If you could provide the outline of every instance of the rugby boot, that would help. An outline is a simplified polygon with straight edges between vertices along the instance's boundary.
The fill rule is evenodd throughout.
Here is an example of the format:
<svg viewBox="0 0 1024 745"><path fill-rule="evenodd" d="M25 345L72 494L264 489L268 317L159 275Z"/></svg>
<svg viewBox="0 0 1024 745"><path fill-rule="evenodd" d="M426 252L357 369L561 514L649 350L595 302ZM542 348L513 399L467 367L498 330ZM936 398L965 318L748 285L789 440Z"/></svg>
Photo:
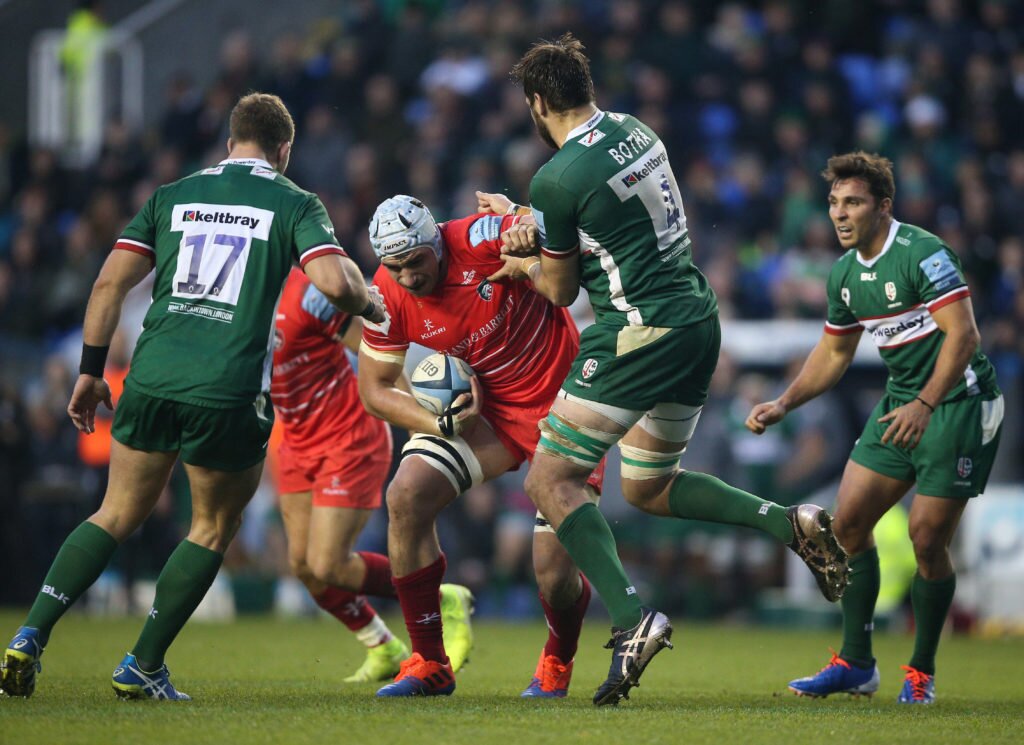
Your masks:
<svg viewBox="0 0 1024 745"><path fill-rule="evenodd" d="M40 643L38 629L22 626L9 644L0 663L0 691L11 697L30 697L34 691L36 675L41 671L40 659L45 647Z"/></svg>
<svg viewBox="0 0 1024 745"><path fill-rule="evenodd" d="M441 584L440 590L443 642L453 672L458 672L468 660L474 641L470 618L474 610L474 597L471 591L466 587L454 584Z"/></svg>
<svg viewBox="0 0 1024 745"><path fill-rule="evenodd" d="M879 688L880 676L876 664L872 663L871 668L863 668L855 666L840 657L834 651L828 664L815 675L793 680L788 684L788 688L796 695L814 698L825 698L834 693L845 693L857 697L863 695L870 698Z"/></svg>
<svg viewBox="0 0 1024 745"><path fill-rule="evenodd" d="M451 695L456 687L454 675L450 664L443 664L439 662L426 660L418 653L414 653L401 663L400 671L392 683L379 689L376 694L377 697L401 697Z"/></svg>
<svg viewBox="0 0 1024 745"><path fill-rule="evenodd" d="M900 666L906 673L903 687L897 699L898 703L907 704L931 704L935 703L934 680L934 675L927 674L909 666Z"/></svg>
<svg viewBox="0 0 1024 745"><path fill-rule="evenodd" d="M847 553L837 541L831 527L832 517L825 509L812 504L802 504L787 508L786 513L793 529L794 539L788 546L803 560L812 573L824 597L832 603L841 598L848 583L849 570Z"/></svg>
<svg viewBox="0 0 1024 745"><path fill-rule="evenodd" d="M664 648L673 648L671 637L673 629L669 620L664 614L648 608L643 608L640 622L631 629L612 629L612 637L604 647L613 650L608 678L601 684L593 698L595 705L617 705L621 699L627 699L630 689L639 686L639 679L654 656Z"/></svg>
<svg viewBox="0 0 1024 745"><path fill-rule="evenodd" d="M522 692L521 697L526 698L563 698L567 695L573 668L573 661L564 664L556 655L547 655L542 651L540 658L534 675L528 687Z"/></svg>
<svg viewBox="0 0 1024 745"><path fill-rule="evenodd" d="M169 678L169 670L165 664L153 672L142 671L134 655L128 653L113 672L112 686L117 697L123 700L139 700L143 699L160 700L189 701L191 697L175 688Z"/></svg>
<svg viewBox="0 0 1024 745"><path fill-rule="evenodd" d="M367 650L366 658L360 667L351 675L343 680L347 683L354 683L377 682L390 679L398 673L400 669L401 662L409 656L409 650L400 639L394 637L388 641Z"/></svg>

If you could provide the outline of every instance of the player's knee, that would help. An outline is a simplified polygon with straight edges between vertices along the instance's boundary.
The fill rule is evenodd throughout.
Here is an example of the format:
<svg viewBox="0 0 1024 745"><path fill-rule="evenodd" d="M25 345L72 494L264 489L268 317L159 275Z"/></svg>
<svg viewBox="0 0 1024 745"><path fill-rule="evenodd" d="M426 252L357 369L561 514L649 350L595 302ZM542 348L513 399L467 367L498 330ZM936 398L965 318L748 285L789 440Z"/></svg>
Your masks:
<svg viewBox="0 0 1024 745"><path fill-rule="evenodd" d="M307 584L316 578L308 562L304 553L290 552L288 558L290 569L294 576L304 584Z"/></svg>
<svg viewBox="0 0 1024 745"><path fill-rule="evenodd" d="M621 483L624 499L630 505L645 512L656 512L655 507L664 489L665 481L661 479L654 479L639 481L631 479L623 479Z"/></svg>
<svg viewBox="0 0 1024 745"><path fill-rule="evenodd" d="M937 530L934 526L926 524L910 525L910 537L918 563L925 566L946 561L948 548L943 531Z"/></svg>
<svg viewBox="0 0 1024 745"><path fill-rule="evenodd" d="M531 500L538 506L546 502L557 489L559 482L553 480L536 468L531 468L528 472L524 484L524 489Z"/></svg>
<svg viewBox="0 0 1024 745"><path fill-rule="evenodd" d="M332 551L320 551L314 556L308 557L308 563L312 575L318 582L334 586L352 589L351 585L356 574L354 564L351 560L351 555L346 552Z"/></svg>
<svg viewBox="0 0 1024 745"><path fill-rule="evenodd" d="M564 608L572 604L579 596L581 584L579 572L573 565L566 567L550 564L534 567L539 590L548 604L555 608Z"/></svg>
<svg viewBox="0 0 1024 745"><path fill-rule="evenodd" d="M837 512L833 521L833 531L836 538L846 551L855 554L867 549L870 544L871 533L873 526L855 516L850 516Z"/></svg>
<svg viewBox="0 0 1024 745"><path fill-rule="evenodd" d="M414 525L426 520L432 521L437 511L432 500L415 484L407 480L396 478L388 487L386 497L389 519L400 525Z"/></svg>
<svg viewBox="0 0 1024 745"><path fill-rule="evenodd" d="M223 553L228 547L241 526L242 519L241 515L200 515L194 514L188 540L210 550Z"/></svg>

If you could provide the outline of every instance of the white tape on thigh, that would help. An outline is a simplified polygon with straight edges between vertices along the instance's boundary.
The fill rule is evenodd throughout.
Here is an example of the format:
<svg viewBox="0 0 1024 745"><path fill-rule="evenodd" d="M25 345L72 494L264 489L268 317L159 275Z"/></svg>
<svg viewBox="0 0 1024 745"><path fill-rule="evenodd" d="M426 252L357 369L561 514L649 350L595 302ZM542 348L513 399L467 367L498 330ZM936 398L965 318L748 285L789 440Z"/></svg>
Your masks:
<svg viewBox="0 0 1024 745"><path fill-rule="evenodd" d="M422 458L425 462L443 474L449 481L459 495L470 488L483 482L482 468L473 450L462 437L444 438L436 435L417 433L403 446L402 458L416 456Z"/></svg>
<svg viewBox="0 0 1024 745"><path fill-rule="evenodd" d="M547 519L538 510L535 518L534 533L550 533L554 534L556 532ZM584 493L587 499L597 505L600 503L600 493L589 483L584 486Z"/></svg>
<svg viewBox="0 0 1024 745"><path fill-rule="evenodd" d="M694 432L703 406L689 406L671 403L660 403L645 414L639 423L642 429L658 439L670 442L687 442L691 439Z"/></svg>
<svg viewBox="0 0 1024 745"><path fill-rule="evenodd" d="M613 421L627 430L633 426L643 415L643 411L623 408L584 399L569 393L562 389L558 393L559 398L581 405Z"/></svg>
<svg viewBox="0 0 1024 745"><path fill-rule="evenodd" d="M660 452L643 449L626 445L620 442L619 447L622 456L621 475L623 479L640 480L646 480L672 474L677 470L680 458L685 451L685 447L677 451L667 452Z"/></svg>

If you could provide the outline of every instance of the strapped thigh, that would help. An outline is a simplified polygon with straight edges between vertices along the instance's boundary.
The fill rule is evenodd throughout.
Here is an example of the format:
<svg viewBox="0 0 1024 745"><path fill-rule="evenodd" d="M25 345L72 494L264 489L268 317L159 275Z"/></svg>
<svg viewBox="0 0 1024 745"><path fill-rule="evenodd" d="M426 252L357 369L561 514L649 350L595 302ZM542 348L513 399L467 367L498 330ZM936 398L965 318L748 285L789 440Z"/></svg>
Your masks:
<svg viewBox="0 0 1024 745"><path fill-rule="evenodd" d="M444 475L452 485L458 495L473 487L484 482L482 467L476 455L467 442L461 437L443 438L434 434L415 433L402 449L402 458L417 456Z"/></svg>
<svg viewBox="0 0 1024 745"><path fill-rule="evenodd" d="M677 470L680 459L686 449L686 444L692 438L703 406L692 406L670 403L659 403L639 420L639 427L652 436L664 441L674 443L683 443L680 448L664 451L656 451L618 443L622 458L621 474L624 479L639 480L647 480L673 474Z"/></svg>

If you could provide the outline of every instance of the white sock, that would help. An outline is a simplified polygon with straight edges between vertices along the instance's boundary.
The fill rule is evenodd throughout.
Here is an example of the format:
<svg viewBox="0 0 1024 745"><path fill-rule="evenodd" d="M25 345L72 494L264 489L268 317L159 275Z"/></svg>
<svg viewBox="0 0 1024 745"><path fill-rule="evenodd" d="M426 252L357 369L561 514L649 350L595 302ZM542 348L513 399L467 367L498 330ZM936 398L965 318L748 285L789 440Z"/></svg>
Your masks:
<svg viewBox="0 0 1024 745"><path fill-rule="evenodd" d="M372 621L362 628L354 632L357 638L369 648L376 647L389 641L394 637L380 616L375 616Z"/></svg>

